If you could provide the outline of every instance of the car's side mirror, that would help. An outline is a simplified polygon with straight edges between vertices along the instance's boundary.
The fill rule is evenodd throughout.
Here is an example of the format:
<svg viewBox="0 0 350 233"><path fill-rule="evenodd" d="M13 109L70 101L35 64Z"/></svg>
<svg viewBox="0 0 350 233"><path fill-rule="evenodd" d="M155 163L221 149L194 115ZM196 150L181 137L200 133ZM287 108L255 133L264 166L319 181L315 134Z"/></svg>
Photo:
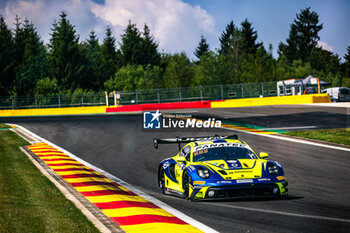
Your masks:
<svg viewBox="0 0 350 233"><path fill-rule="evenodd" d="M187 161L185 157L184 156L180 156L176 159L178 163L179 162L186 162Z"/></svg>
<svg viewBox="0 0 350 233"><path fill-rule="evenodd" d="M264 152L260 152L259 154L260 158L263 158L261 159L266 158L268 157L268 153Z"/></svg>

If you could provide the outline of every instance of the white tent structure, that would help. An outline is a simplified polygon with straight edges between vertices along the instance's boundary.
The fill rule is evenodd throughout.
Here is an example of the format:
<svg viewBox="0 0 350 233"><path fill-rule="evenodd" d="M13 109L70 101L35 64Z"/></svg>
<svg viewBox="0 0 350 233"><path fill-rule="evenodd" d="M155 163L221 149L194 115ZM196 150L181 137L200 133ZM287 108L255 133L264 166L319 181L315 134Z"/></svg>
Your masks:
<svg viewBox="0 0 350 233"><path fill-rule="evenodd" d="M277 88L278 96L293 95L310 94L314 93L318 93L318 89L320 92L320 88L325 86L329 86L332 84L331 83L319 80L319 79L310 75L304 79L294 79L278 81L277 84Z"/></svg>

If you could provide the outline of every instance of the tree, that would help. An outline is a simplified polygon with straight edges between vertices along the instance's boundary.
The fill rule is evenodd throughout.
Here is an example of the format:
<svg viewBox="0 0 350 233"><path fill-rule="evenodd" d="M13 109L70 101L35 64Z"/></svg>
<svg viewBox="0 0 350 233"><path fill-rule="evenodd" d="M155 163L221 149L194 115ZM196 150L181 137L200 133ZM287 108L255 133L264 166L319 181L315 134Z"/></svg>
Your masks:
<svg viewBox="0 0 350 233"><path fill-rule="evenodd" d="M238 30L234 24L232 20L226 27L221 36L219 39L220 41L220 48L219 53L225 55L226 55L229 48L232 47L232 41L233 37L237 34Z"/></svg>
<svg viewBox="0 0 350 233"><path fill-rule="evenodd" d="M296 27L293 25L291 25L291 29L289 33L289 38L287 38L287 44L285 44L281 42L279 43L278 50L279 57L283 56L284 55L287 59L289 63L292 63L293 60L297 60L298 58L298 42Z"/></svg>
<svg viewBox="0 0 350 233"><path fill-rule="evenodd" d="M14 70L15 66L14 49L14 44L12 35L11 31L6 24L4 18L1 14L0 16L0 96L8 95L11 94L12 85L15 78L15 74Z"/></svg>
<svg viewBox="0 0 350 233"><path fill-rule="evenodd" d="M136 66L134 65L126 65L119 69L114 78L107 80L104 84L105 89L109 91L115 90L120 91L129 91L136 90L137 88L138 80L142 77L144 76L145 71L141 65Z"/></svg>
<svg viewBox="0 0 350 233"><path fill-rule="evenodd" d="M350 46L347 47L347 52L344 56L345 62L343 63L344 71L344 76L348 78L350 78Z"/></svg>
<svg viewBox="0 0 350 233"><path fill-rule="evenodd" d="M184 52L180 53L176 53L170 57L170 59L167 67L166 68L164 76L164 81L165 87L169 88L176 87L184 87L191 86L195 73L194 67L190 60Z"/></svg>
<svg viewBox="0 0 350 233"><path fill-rule="evenodd" d="M240 31L241 32L242 42L242 51L247 54L253 54L255 55L258 49L258 48L262 46L262 43L258 43L256 42L257 38L257 31L254 31L254 30L251 23L247 20L249 19L245 19L241 24L242 27Z"/></svg>
<svg viewBox="0 0 350 233"><path fill-rule="evenodd" d="M150 30L147 24L145 24L144 27L142 41L142 49L141 64L145 66L149 65L154 66L159 66L161 57L158 51L158 44L159 43L155 42L154 37L150 34Z"/></svg>
<svg viewBox="0 0 350 233"><path fill-rule="evenodd" d="M242 61L241 53L242 45L242 40L241 33L237 27L233 24L232 20L226 27L225 31L222 34L220 38L221 47L219 51L219 60L218 58L219 65L218 69L220 81L222 84L241 83L240 74L240 68Z"/></svg>
<svg viewBox="0 0 350 233"><path fill-rule="evenodd" d="M144 75L138 78L137 85L137 89L140 90L151 89L162 88L164 87L163 74L163 70L161 67L157 66L146 65L148 66L144 67Z"/></svg>
<svg viewBox="0 0 350 233"><path fill-rule="evenodd" d="M14 53L16 65L17 68L22 62L24 53L24 39L25 35L24 34L24 30L22 26L21 25L21 21L19 16L17 14L15 20L14 40Z"/></svg>
<svg viewBox="0 0 350 233"><path fill-rule="evenodd" d="M342 85L345 86L350 87L350 46L347 47L347 52L344 56L345 61L342 65L343 71L343 75L344 77L342 81Z"/></svg>
<svg viewBox="0 0 350 233"><path fill-rule="evenodd" d="M209 85L214 85L221 84L218 75L218 55L211 51L208 51L201 56L200 61L195 68L195 85L199 86L200 85L204 85L202 86Z"/></svg>
<svg viewBox="0 0 350 233"><path fill-rule="evenodd" d="M209 52L209 45L203 35L201 35L201 38L199 43L196 49L195 50L194 55L200 60L202 55L204 55Z"/></svg>
<svg viewBox="0 0 350 233"><path fill-rule="evenodd" d="M95 91L98 91L101 86L100 82L99 81L101 74L100 69L99 69L101 65L101 49L97 38L94 30L91 30L89 37L83 46L84 46L86 55L87 67L87 81L88 87L86 87Z"/></svg>
<svg viewBox="0 0 350 233"><path fill-rule="evenodd" d="M51 79L56 79L61 90L61 91L68 90L73 90L80 85L81 79L83 73L84 65L81 61L83 60L81 52L79 48L79 36L77 36L74 27L67 19L67 15L65 12L61 12L59 23L54 22L49 46L50 50L49 59L50 64L49 68L49 72Z"/></svg>
<svg viewBox="0 0 350 233"><path fill-rule="evenodd" d="M311 51L308 60L312 68L318 71L323 71L327 73L331 72L331 73L335 74L339 72L340 72L340 58L332 53L328 51L321 49L323 48L314 47Z"/></svg>
<svg viewBox="0 0 350 233"><path fill-rule="evenodd" d="M51 80L49 77L45 77L47 78L41 79L37 82L34 90L34 94L37 95L42 95L55 94L59 92L59 89L56 78Z"/></svg>
<svg viewBox="0 0 350 233"><path fill-rule="evenodd" d="M136 24L132 24L129 20L129 23L126 28L123 35L121 35L122 42L120 48L123 59L123 64L126 65L130 64L131 65L137 65L142 64L143 59L142 57L143 53L142 48L143 50L143 40L139 31L136 26Z"/></svg>
<svg viewBox="0 0 350 233"><path fill-rule="evenodd" d="M315 11L310 12L310 8L307 8L300 11L300 13L296 15L296 18L291 26L289 37L287 40L287 44L280 43L279 48L279 54L285 54L290 62L297 59L301 59L303 62L307 61L312 50L314 48L317 46L317 41L320 39L318 35L319 31L323 29L323 24L319 24L319 16Z"/></svg>
<svg viewBox="0 0 350 233"><path fill-rule="evenodd" d="M107 27L104 40L103 39L103 43L101 46L101 57L100 74L101 74L99 82L99 87L102 88L105 81L109 79L114 77L116 72L117 72L117 58L116 47L115 43L116 39L112 36L112 32L110 27Z"/></svg>
<svg viewBox="0 0 350 233"><path fill-rule="evenodd" d="M350 64L350 46L347 47L347 52L344 56L345 62Z"/></svg>
<svg viewBox="0 0 350 233"><path fill-rule="evenodd" d="M47 77L48 73L47 51L36 30L32 22L25 18L23 26L20 26L19 20L17 20L16 27L15 42L16 50L21 53L16 54L18 63L16 69L16 78L14 84L14 91L16 95L24 96L25 95L33 95L35 86L37 81L46 77Z"/></svg>

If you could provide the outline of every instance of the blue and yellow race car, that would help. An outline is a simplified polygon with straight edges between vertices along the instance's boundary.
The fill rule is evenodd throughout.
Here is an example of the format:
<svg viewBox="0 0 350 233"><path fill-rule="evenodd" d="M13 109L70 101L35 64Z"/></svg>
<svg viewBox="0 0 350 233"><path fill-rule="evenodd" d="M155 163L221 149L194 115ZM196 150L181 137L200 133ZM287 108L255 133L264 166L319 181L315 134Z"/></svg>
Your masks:
<svg viewBox="0 0 350 233"><path fill-rule="evenodd" d="M267 160L268 154L263 152L256 154L249 145L244 142L239 140L237 135L222 136L214 135L216 136L184 138L153 139L154 146L157 150L159 144L172 143L178 143L180 152L173 157L161 161L158 171L158 184L165 194L173 195L192 200L203 200L226 199L239 197L282 196L286 196L288 191L287 188L288 182L285 180L283 167L280 163ZM181 143L188 143L183 147L181 149Z"/></svg>

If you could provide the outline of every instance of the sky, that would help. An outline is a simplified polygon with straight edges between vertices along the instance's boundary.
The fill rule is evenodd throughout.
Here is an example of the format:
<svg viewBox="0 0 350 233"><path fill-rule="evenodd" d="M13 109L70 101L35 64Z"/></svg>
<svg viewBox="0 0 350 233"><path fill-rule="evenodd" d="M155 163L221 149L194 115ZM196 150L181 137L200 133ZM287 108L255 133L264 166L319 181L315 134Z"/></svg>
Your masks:
<svg viewBox="0 0 350 233"><path fill-rule="evenodd" d="M309 7L318 14L323 27L319 34L320 38L319 44L322 48L335 53L342 57L346 54L346 49L350 44L350 32L349 28L350 16L350 0L217 0L0 0L0 14L4 17L7 24L12 28L14 27L14 19L17 14L23 19L27 18L33 22L44 42L48 44L53 22L59 20L60 12L64 11L68 14L68 18L75 27L81 41L87 39L92 28L97 34L101 43L104 37L107 25L111 27L119 46L120 38L130 19L142 32L145 22L150 27L151 31L159 45L160 51L173 53L185 51L190 58L194 59L193 53L199 42L201 34L205 37L210 45L210 49L214 50L220 46L219 37L231 19L238 27L246 17L258 33L258 41L264 43L265 48L272 44L274 57L277 57L278 44L285 41L288 36L290 27L300 10Z"/></svg>

